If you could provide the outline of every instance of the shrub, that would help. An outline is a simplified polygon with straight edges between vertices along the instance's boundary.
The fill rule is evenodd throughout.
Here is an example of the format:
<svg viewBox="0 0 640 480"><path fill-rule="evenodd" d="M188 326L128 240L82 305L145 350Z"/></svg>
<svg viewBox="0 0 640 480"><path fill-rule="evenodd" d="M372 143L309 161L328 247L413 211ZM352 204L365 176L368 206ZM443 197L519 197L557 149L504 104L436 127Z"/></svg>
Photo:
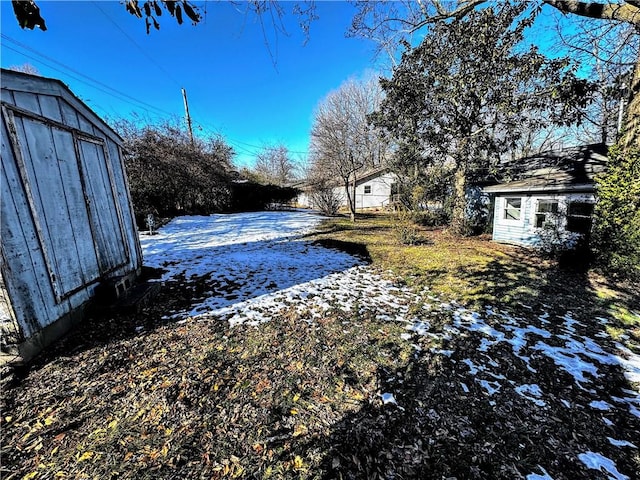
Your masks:
<svg viewBox="0 0 640 480"><path fill-rule="evenodd" d="M264 185L254 182L232 183L230 189L230 197L227 211L241 212L246 211L255 211L271 209L277 209L289 204L299 193L297 189L286 187L281 187L274 185Z"/></svg>
<svg viewBox="0 0 640 480"><path fill-rule="evenodd" d="M609 164L607 172L596 179L598 198L594 214L594 226L591 245L597 264L602 270L615 275L633 280L640 280L640 150L636 148L623 152L617 147L612 147L609 153Z"/></svg>
<svg viewBox="0 0 640 480"><path fill-rule="evenodd" d="M172 217L177 215L198 214L205 214L223 211L228 205L230 195L229 184L229 173L232 150L223 140L216 138L191 140L187 133L180 126L169 123L158 125L138 125L132 122L120 121L115 125L125 142L125 164L137 223L140 229L145 229L148 215L159 217Z"/></svg>
<svg viewBox="0 0 640 480"><path fill-rule="evenodd" d="M395 235L399 243L403 245L415 245L420 242L420 237L416 223L414 221L414 217L413 213L405 210L402 210L397 213L396 220L394 224L394 229Z"/></svg>
<svg viewBox="0 0 640 480"><path fill-rule="evenodd" d="M313 204L316 208L318 208L323 214L331 216L337 213L342 203L340 196L336 192L333 183L324 179L320 179L315 181L312 192L310 193Z"/></svg>
<svg viewBox="0 0 640 480"><path fill-rule="evenodd" d="M413 218L416 223L423 226L432 227L438 227L448 225L450 218L447 212L443 209L426 209L428 210L413 212Z"/></svg>
<svg viewBox="0 0 640 480"><path fill-rule="evenodd" d="M567 231L559 228L556 222L546 222L538 232L539 239L538 246L543 254L552 258L559 258L563 255L577 248L583 236L577 233Z"/></svg>

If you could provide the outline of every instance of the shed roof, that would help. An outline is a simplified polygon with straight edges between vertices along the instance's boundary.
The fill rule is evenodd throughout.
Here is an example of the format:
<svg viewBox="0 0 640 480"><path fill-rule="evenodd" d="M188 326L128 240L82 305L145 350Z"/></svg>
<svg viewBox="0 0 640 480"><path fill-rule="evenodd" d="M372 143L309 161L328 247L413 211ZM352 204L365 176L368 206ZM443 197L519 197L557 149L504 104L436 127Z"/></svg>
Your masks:
<svg viewBox="0 0 640 480"><path fill-rule="evenodd" d="M58 79L9 70L4 68L0 70L0 85L2 89L13 91L24 92L61 97L98 127L115 142L121 145L124 141L116 131L112 128L84 102L74 94L67 85Z"/></svg>
<svg viewBox="0 0 640 480"><path fill-rule="evenodd" d="M607 163L607 147L601 143L549 151L520 160L517 164L523 171L520 179L483 188L485 192L492 193L527 192L545 192L549 193L574 192L595 192L595 176L605 171Z"/></svg>

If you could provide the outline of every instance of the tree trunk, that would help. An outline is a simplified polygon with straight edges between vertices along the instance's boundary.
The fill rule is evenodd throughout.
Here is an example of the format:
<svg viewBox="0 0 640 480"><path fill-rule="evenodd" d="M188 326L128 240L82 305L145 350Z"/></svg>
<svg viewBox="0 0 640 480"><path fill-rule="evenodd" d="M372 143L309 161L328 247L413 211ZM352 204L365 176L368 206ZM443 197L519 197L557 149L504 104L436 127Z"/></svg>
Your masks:
<svg viewBox="0 0 640 480"><path fill-rule="evenodd" d="M350 195L351 201L351 221L354 222L356 221L356 179L357 177L354 171L354 176L353 181L351 187L351 197Z"/></svg>
<svg viewBox="0 0 640 480"><path fill-rule="evenodd" d="M626 116L624 123L622 138L620 140L620 145L624 151L633 148L640 148L640 54L639 54L630 83L629 103L627 107Z"/></svg>
<svg viewBox="0 0 640 480"><path fill-rule="evenodd" d="M453 203L451 227L454 233L461 235L467 235L468 233L466 213L466 192L467 182L466 165L462 162L457 168L454 174L454 182Z"/></svg>
<svg viewBox="0 0 640 480"><path fill-rule="evenodd" d="M354 179L352 184L349 177L343 178L344 182L345 193L347 198L347 204L349 208L350 218L353 223L356 219L355 214L356 214L355 209L355 184L356 180ZM352 185L354 186L352 190Z"/></svg>

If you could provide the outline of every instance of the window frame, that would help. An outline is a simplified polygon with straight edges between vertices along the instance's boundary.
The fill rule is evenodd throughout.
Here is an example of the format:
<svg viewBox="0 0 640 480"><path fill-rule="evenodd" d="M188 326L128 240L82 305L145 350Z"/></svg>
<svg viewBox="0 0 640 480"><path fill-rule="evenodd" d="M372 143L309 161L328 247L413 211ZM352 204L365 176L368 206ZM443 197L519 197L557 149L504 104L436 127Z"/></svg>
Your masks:
<svg viewBox="0 0 640 480"><path fill-rule="evenodd" d="M523 197L517 196L504 196L503 199L501 211L501 217L500 221L505 223L512 224L523 224L524 220L524 204ZM508 211L510 211L517 210L518 212L518 218L508 218ZM519 203L519 207L515 208L513 207L509 208L509 201L517 200Z"/></svg>
<svg viewBox="0 0 640 480"><path fill-rule="evenodd" d="M593 202L576 200L567 202L566 223L565 230L568 232L581 234L582 235L589 235L593 226L593 218L595 207L595 203ZM579 221L585 222L589 224L589 227L587 231L576 231L570 228L571 219L575 219ZM579 213L571 213L572 207L574 204L586 205L590 205L590 214L586 215L581 212Z"/></svg>
<svg viewBox="0 0 640 480"><path fill-rule="evenodd" d="M555 198L536 198L536 207L533 216L533 227L537 229L544 228L545 224L551 220L552 224L555 216L555 224L557 225L560 209L560 203L559 199ZM544 204L556 206L554 210L553 206L550 210L544 211L540 210L541 205L546 205ZM543 216L543 220L539 226L538 224L538 219Z"/></svg>
<svg viewBox="0 0 640 480"><path fill-rule="evenodd" d="M372 189L371 185L363 185L363 194L368 195L369 195L372 193Z"/></svg>

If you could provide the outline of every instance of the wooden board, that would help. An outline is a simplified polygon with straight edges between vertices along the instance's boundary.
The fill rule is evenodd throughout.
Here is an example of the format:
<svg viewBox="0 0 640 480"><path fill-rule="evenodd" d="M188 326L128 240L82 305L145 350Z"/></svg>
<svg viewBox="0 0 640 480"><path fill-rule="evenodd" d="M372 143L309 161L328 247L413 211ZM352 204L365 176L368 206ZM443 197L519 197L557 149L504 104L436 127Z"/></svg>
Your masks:
<svg viewBox="0 0 640 480"><path fill-rule="evenodd" d="M88 204L90 217L100 268L103 274L129 262L122 232L122 227L118 213L119 209L114 193L113 182L109 169L103 143L88 138L78 137L78 143L80 155L82 176L86 195L90 200Z"/></svg>

